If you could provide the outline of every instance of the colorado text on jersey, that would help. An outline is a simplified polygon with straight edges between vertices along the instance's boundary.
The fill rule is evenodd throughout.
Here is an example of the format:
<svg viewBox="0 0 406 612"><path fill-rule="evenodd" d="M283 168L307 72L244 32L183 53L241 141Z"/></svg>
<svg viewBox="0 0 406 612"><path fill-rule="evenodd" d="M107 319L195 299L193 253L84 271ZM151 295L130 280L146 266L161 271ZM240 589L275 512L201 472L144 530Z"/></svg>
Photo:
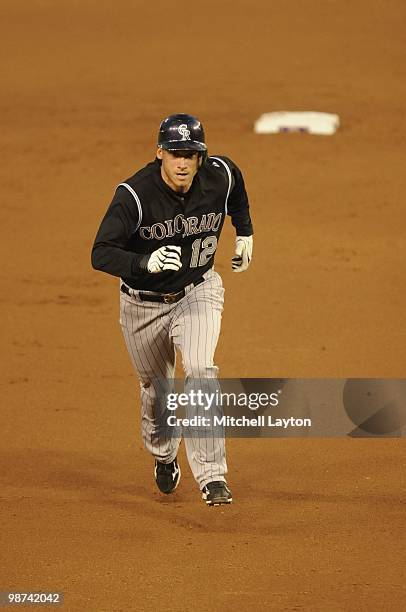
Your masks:
<svg viewBox="0 0 406 612"><path fill-rule="evenodd" d="M217 231L221 225L223 213L212 213L202 215L200 219L195 216L186 217L182 214L178 214L172 219L165 220L163 223L158 222L150 226L146 226L140 227L139 231L140 237L147 241L153 239L162 240L168 237L172 237L176 234L180 234L184 237L204 232Z"/></svg>

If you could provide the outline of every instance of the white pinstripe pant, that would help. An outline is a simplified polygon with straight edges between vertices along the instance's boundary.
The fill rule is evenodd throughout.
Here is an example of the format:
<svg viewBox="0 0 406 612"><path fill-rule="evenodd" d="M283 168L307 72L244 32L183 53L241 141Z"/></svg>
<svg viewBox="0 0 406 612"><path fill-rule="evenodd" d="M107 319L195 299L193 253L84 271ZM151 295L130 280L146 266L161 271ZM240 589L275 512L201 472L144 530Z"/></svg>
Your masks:
<svg viewBox="0 0 406 612"><path fill-rule="evenodd" d="M195 287L186 287L186 296L173 305L159 302L142 301L137 297L138 292L130 289L131 296L120 292L120 322L129 354L140 379L141 393L141 422L143 442L148 451L158 460L168 464L176 457L181 438L180 434L168 436L168 428L160 428L156 416L156 394L152 382L156 379L174 379L176 348L181 352L183 366L186 377L186 386L194 379L205 379L213 392L218 386L217 377L218 369L214 364L214 355L219 336L224 299L224 291L221 278L213 269L204 274L205 281ZM201 489L212 480L224 480L227 470L224 438L217 435L203 437L185 437L186 454L193 474Z"/></svg>

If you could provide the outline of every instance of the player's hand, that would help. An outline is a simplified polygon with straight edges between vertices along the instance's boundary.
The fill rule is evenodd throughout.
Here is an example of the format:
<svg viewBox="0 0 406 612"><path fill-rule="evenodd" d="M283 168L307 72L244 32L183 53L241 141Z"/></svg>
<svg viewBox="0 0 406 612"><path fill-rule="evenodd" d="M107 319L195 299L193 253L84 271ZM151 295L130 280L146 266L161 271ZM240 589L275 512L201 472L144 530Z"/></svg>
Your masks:
<svg viewBox="0 0 406 612"><path fill-rule="evenodd" d="M147 268L149 273L159 273L166 270L178 271L183 266L180 259L181 253L181 247L179 246L168 245L161 247L152 253L148 261Z"/></svg>
<svg viewBox="0 0 406 612"><path fill-rule="evenodd" d="M252 259L253 243L253 236L236 236L236 242L235 255L232 259L232 268L234 272L241 272L246 271Z"/></svg>

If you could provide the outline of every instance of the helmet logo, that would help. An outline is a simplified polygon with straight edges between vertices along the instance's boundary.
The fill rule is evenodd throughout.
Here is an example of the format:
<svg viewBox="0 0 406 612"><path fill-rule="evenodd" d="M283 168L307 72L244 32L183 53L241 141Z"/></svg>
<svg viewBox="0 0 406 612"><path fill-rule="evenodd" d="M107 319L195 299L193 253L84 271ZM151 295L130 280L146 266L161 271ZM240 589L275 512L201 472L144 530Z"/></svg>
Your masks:
<svg viewBox="0 0 406 612"><path fill-rule="evenodd" d="M182 141L190 140L190 131L187 126L186 124L181 124L180 126L179 124L178 131L179 133L182 137Z"/></svg>

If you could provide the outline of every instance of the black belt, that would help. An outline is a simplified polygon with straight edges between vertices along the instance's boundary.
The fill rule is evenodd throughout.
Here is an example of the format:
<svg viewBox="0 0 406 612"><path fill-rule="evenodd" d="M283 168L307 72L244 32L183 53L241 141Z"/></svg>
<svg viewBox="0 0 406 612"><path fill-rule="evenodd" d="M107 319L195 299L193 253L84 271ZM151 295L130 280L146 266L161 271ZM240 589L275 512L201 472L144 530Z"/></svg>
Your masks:
<svg viewBox="0 0 406 612"><path fill-rule="evenodd" d="M176 303L186 295L185 289L183 289L176 293L156 294L152 294L141 291L138 291L137 296L140 300L145 301L157 302L169 304ZM133 297L128 286L123 283L120 288L122 292L132 297ZM203 282L205 279L201 277L191 285L196 286Z"/></svg>

